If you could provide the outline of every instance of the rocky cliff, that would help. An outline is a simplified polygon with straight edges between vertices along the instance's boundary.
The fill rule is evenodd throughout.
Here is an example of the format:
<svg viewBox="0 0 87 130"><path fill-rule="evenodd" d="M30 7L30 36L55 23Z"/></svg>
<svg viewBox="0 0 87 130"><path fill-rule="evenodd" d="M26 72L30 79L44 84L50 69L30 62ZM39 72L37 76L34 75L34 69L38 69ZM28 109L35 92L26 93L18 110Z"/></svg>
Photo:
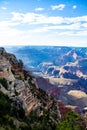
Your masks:
<svg viewBox="0 0 87 130"><path fill-rule="evenodd" d="M49 121L53 122L53 126L59 122L60 118L60 112L58 106L58 101L54 99L44 91L36 86L36 79L30 75L30 73L26 70L24 68L22 61L20 63L20 59L19 62L13 54L11 54L7 53L4 48L0 48L0 91L7 95L11 101L11 105L17 109L24 109L26 117L27 116L28 116L33 112L35 113L35 117L39 118L43 118L41 117L44 116L44 112L45 110L48 114L49 112ZM39 123L39 121L37 120L35 121ZM53 117L57 116L56 117L56 118Z"/></svg>

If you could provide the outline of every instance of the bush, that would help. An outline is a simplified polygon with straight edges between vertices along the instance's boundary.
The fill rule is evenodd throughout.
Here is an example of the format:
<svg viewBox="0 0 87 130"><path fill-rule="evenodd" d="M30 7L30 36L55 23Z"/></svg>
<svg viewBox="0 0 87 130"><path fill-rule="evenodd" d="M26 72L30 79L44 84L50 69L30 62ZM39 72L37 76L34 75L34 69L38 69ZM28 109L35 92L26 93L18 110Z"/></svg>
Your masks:
<svg viewBox="0 0 87 130"><path fill-rule="evenodd" d="M4 95L1 91L0 93L0 116L9 112L11 105L10 107L10 102L8 98L8 96Z"/></svg>
<svg viewBox="0 0 87 130"><path fill-rule="evenodd" d="M85 128L84 122L83 121L80 116L81 115L79 115L76 113L72 111L70 111L70 112L66 114L65 118L61 123L57 125L56 130L84 130Z"/></svg>
<svg viewBox="0 0 87 130"><path fill-rule="evenodd" d="M6 79L5 78L1 78L0 81L0 82L5 89L8 89L8 84Z"/></svg>

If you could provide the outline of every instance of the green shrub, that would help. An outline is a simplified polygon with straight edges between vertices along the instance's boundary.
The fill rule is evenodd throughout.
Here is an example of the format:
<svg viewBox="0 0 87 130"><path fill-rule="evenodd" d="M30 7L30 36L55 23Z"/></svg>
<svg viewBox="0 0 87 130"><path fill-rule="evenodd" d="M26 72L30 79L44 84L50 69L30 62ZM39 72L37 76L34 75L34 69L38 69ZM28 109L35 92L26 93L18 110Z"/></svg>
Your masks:
<svg viewBox="0 0 87 130"><path fill-rule="evenodd" d="M0 78L0 82L5 89L8 89L8 84L6 79L4 78Z"/></svg>
<svg viewBox="0 0 87 130"><path fill-rule="evenodd" d="M61 123L57 125L56 130L84 130L85 128L85 124L84 126L83 121L80 116L81 115L79 115L76 113L72 111L70 111L70 112L66 114L65 118Z"/></svg>

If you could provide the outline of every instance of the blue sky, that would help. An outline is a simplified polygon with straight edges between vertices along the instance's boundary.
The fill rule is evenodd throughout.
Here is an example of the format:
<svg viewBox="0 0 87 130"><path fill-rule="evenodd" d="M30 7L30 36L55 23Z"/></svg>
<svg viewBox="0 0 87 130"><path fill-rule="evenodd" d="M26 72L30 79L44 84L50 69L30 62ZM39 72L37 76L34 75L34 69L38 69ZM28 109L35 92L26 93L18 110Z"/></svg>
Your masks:
<svg viewBox="0 0 87 130"><path fill-rule="evenodd" d="M65 46L87 46L87 0L0 0L0 46L9 45L52 45Z"/></svg>

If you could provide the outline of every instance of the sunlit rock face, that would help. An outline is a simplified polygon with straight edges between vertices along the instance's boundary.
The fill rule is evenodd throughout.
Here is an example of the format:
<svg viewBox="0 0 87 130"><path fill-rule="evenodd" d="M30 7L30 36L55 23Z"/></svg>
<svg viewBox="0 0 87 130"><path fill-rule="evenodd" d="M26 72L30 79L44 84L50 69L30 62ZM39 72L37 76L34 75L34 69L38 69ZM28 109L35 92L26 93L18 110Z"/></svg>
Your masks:
<svg viewBox="0 0 87 130"><path fill-rule="evenodd" d="M87 107L87 94L84 92L80 90L71 90L67 93L69 98L69 99L72 104L75 105L79 106L81 108L85 107L86 105Z"/></svg>
<svg viewBox="0 0 87 130"><path fill-rule="evenodd" d="M14 76L11 71L11 65L7 59L1 56L0 57L0 78L5 78L12 81L13 80L15 79Z"/></svg>

